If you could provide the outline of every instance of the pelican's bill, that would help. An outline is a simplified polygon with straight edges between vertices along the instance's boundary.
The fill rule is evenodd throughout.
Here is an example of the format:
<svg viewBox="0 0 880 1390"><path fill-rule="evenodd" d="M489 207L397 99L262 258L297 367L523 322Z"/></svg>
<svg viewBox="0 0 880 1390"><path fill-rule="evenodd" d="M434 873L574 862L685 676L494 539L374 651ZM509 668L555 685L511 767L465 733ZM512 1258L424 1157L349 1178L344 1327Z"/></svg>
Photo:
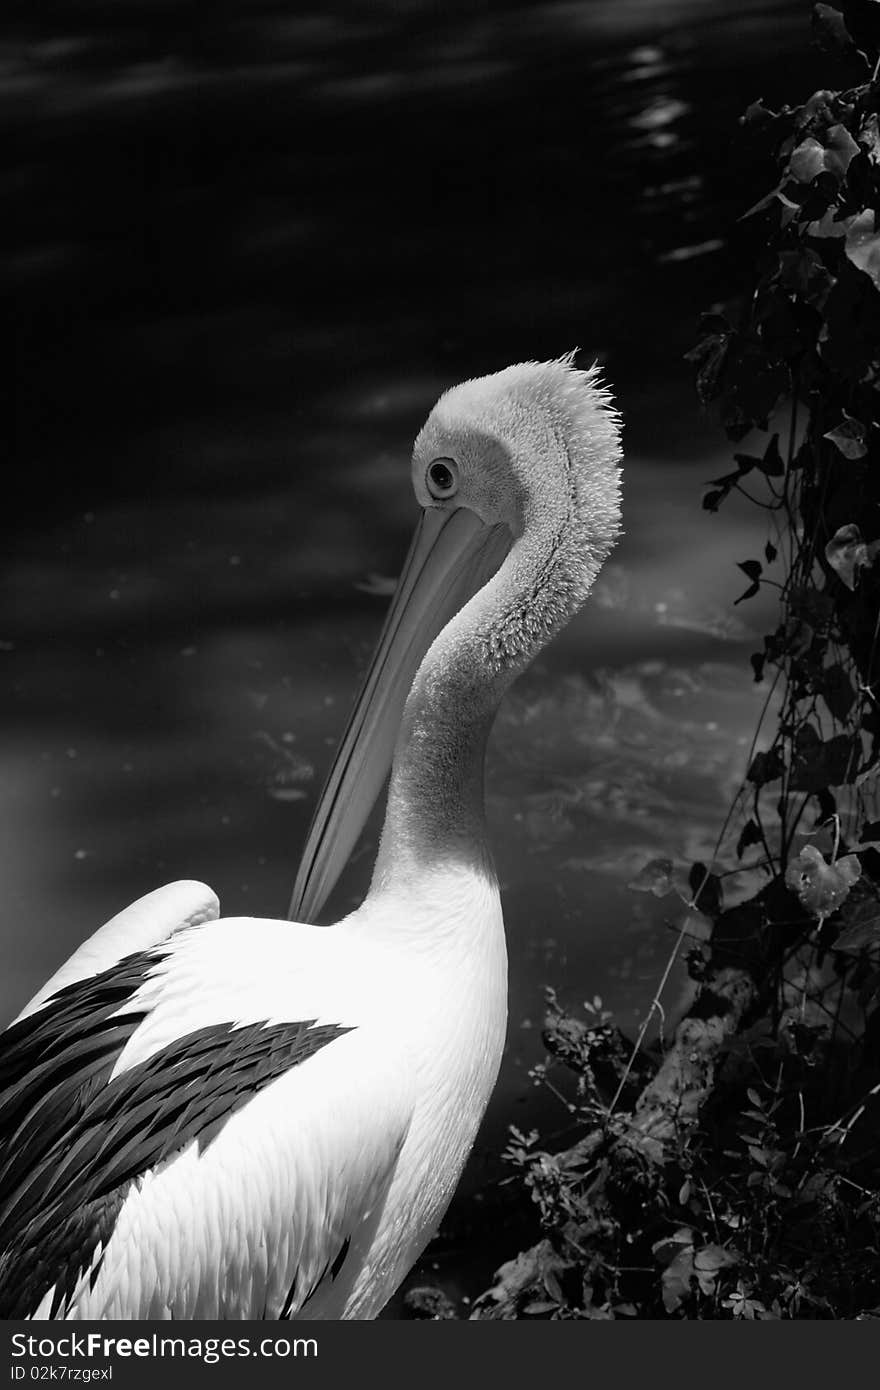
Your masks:
<svg viewBox="0 0 880 1390"><path fill-rule="evenodd" d="M375 652L314 813L296 881L289 915L292 920L311 922L319 915L346 864L389 772L403 710L415 676L429 648L448 622L498 570L510 548L512 536L504 525L487 526L467 507L453 509L429 508L422 513Z"/></svg>

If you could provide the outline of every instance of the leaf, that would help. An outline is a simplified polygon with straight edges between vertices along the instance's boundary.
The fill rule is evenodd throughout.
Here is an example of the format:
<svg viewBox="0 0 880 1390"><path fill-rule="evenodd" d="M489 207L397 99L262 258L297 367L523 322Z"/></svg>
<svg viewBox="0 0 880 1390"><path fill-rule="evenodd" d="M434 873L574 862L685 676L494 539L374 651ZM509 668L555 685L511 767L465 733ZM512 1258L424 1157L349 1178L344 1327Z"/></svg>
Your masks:
<svg viewBox="0 0 880 1390"><path fill-rule="evenodd" d="M772 563L777 557L778 551L769 540L765 545L765 558L768 563Z"/></svg>
<svg viewBox="0 0 880 1390"><path fill-rule="evenodd" d="M823 437L834 443L840 452L845 458L854 460L864 457L868 451L865 442L866 427L857 419L844 412L842 422L833 430L826 432Z"/></svg>
<svg viewBox="0 0 880 1390"><path fill-rule="evenodd" d="M715 1292L717 1276L720 1271L738 1263L738 1255L717 1244L708 1244L699 1250L694 1257L694 1269L701 1292L710 1297Z"/></svg>
<svg viewBox="0 0 880 1390"><path fill-rule="evenodd" d="M741 125L750 126L756 129L761 129L778 119L777 113L764 105L762 99L758 99L750 104L739 120Z"/></svg>
<svg viewBox="0 0 880 1390"><path fill-rule="evenodd" d="M833 664L823 671L821 682L821 692L830 712L834 718L843 721L848 717L856 698L850 678L844 667L839 664Z"/></svg>
<svg viewBox="0 0 880 1390"><path fill-rule="evenodd" d="M880 995L880 970L872 971L863 981L857 997L859 1005L862 1009L867 1010L871 1008Z"/></svg>
<svg viewBox="0 0 880 1390"><path fill-rule="evenodd" d="M837 9L825 4L814 4L812 14L812 37L817 46L828 52L842 52L853 47L853 41L846 27L843 14Z"/></svg>
<svg viewBox="0 0 880 1390"><path fill-rule="evenodd" d="M741 1112L744 1119L750 1119L756 1123L763 1125L767 1121L767 1116L764 1112L751 1109L746 1109Z"/></svg>
<svg viewBox="0 0 880 1390"><path fill-rule="evenodd" d="M831 1172L826 1170L813 1173L809 1176L800 1188L798 1199L799 1203L804 1205L816 1202L834 1185L835 1175Z"/></svg>
<svg viewBox="0 0 880 1390"><path fill-rule="evenodd" d="M675 868L672 860L664 858L657 858L649 861L627 885L631 890L651 893L660 899L672 892L678 891L678 887L674 880Z"/></svg>
<svg viewBox="0 0 880 1390"><path fill-rule="evenodd" d="M709 485L722 488L725 492L729 491L749 469L740 467L736 472L728 473L717 478L709 481ZM735 456L741 458L744 456Z"/></svg>
<svg viewBox="0 0 880 1390"><path fill-rule="evenodd" d="M664 1237L652 1244L652 1252L661 1263L668 1263L683 1246L693 1246L694 1231L688 1227L682 1227L672 1234Z"/></svg>
<svg viewBox="0 0 880 1390"><path fill-rule="evenodd" d="M718 1271L714 1270L703 1270L695 1268L695 1274L700 1292L710 1297L715 1293Z"/></svg>
<svg viewBox="0 0 880 1390"><path fill-rule="evenodd" d="M821 256L809 246L800 246L793 252L779 252L779 282L787 289L794 289L794 293L809 304L822 303L826 300L833 282Z"/></svg>
<svg viewBox="0 0 880 1390"><path fill-rule="evenodd" d="M803 105L793 113L796 118L796 126L798 130L803 129L815 122L824 127L830 126L836 117L832 105L836 100L839 94L828 89L819 89L813 93Z"/></svg>
<svg viewBox="0 0 880 1390"><path fill-rule="evenodd" d="M869 276L876 288L880 289L880 232L876 228L875 212L871 209L866 209L854 218L846 234L845 249L847 257L855 267Z"/></svg>
<svg viewBox="0 0 880 1390"><path fill-rule="evenodd" d="M784 206L787 202L781 192L781 185L777 186L751 206L740 216L739 220L743 221L772 205L776 201L780 201Z"/></svg>
<svg viewBox="0 0 880 1390"><path fill-rule="evenodd" d="M760 586L756 580L737 598L734 601L734 606L755 596L759 592Z"/></svg>
<svg viewBox="0 0 880 1390"><path fill-rule="evenodd" d="M827 170L842 180L846 175L852 159L861 153L858 143L853 138L844 124L835 124L828 129L825 144L825 162Z"/></svg>
<svg viewBox="0 0 880 1390"><path fill-rule="evenodd" d="M781 777L784 770L784 765L779 751L775 749L756 753L746 774L747 780L756 786L760 787Z"/></svg>
<svg viewBox="0 0 880 1390"><path fill-rule="evenodd" d="M734 460L738 466L738 472L735 474L724 475L726 477L716 480L719 483L723 483L732 478L735 481L744 476L754 469L761 467L761 458L740 453L735 453Z"/></svg>
<svg viewBox="0 0 880 1390"><path fill-rule="evenodd" d="M848 216L838 220L835 214L839 211L835 204L827 208L820 219L811 221L807 225L806 229L807 235L819 239L840 238L845 237L853 219Z"/></svg>
<svg viewBox="0 0 880 1390"><path fill-rule="evenodd" d="M708 918L713 919L722 912L722 887L720 878L712 873L707 873L705 865L697 860L692 866L689 872L688 881L695 907Z"/></svg>
<svg viewBox="0 0 880 1390"><path fill-rule="evenodd" d="M859 571L872 565L880 546L878 540L867 544L863 539L859 528L854 522L839 528L825 547L825 557L830 567L836 572L843 583L851 590L855 589Z"/></svg>
<svg viewBox="0 0 880 1390"><path fill-rule="evenodd" d="M850 162L861 150L844 125L837 124L828 129L824 145L812 137L807 137L792 153L789 166L790 176L800 183L810 184L819 174L829 172L839 184L846 175Z"/></svg>
<svg viewBox="0 0 880 1390"><path fill-rule="evenodd" d="M836 800L832 793L827 789L821 789L817 795L818 809L818 822L829 822L837 813L837 805Z"/></svg>
<svg viewBox="0 0 880 1390"><path fill-rule="evenodd" d="M880 904L874 898L853 904L848 904L843 914L843 926L834 944L834 950L859 953L862 949L880 944Z"/></svg>
<svg viewBox="0 0 880 1390"><path fill-rule="evenodd" d="M771 439L762 457L758 457L739 453L734 454L734 460L738 466L738 473L714 480L718 484L726 484L730 478L735 482L740 478L756 468L767 476L775 477L784 475L785 469L779 450L778 444L779 436L777 432Z"/></svg>
<svg viewBox="0 0 880 1390"><path fill-rule="evenodd" d="M818 792L827 787L851 783L854 779L857 770L859 744L849 735L841 734L830 739L798 748L793 759L789 784L789 791Z"/></svg>
<svg viewBox="0 0 880 1390"><path fill-rule="evenodd" d="M776 195L777 199L781 206L782 210L780 217L780 222L782 229L786 228L800 211L800 204L789 199L777 188Z"/></svg>
<svg viewBox="0 0 880 1390"><path fill-rule="evenodd" d="M871 162L875 164L880 163L880 123L876 112L869 116L858 135L858 141L865 149Z"/></svg>
<svg viewBox="0 0 880 1390"><path fill-rule="evenodd" d="M738 340L735 351L731 346L730 362L725 371L725 392L721 401L721 416L728 437L738 442L755 426L763 430L767 428L767 422L778 404L780 396L787 396L791 389L791 371L787 361L780 360L774 352L768 352L763 345L753 340L745 342Z"/></svg>
<svg viewBox="0 0 880 1390"><path fill-rule="evenodd" d="M663 1304L668 1314L677 1311L685 1299L691 1296L691 1279L693 1275L693 1249L689 1247L680 1252L672 1261L664 1271L661 1278Z"/></svg>
<svg viewBox="0 0 880 1390"><path fill-rule="evenodd" d="M762 568L760 562L753 560L748 560L743 562L738 562L738 566L752 582L747 590L734 601L734 606L739 603L753 596L759 591Z"/></svg>
<svg viewBox="0 0 880 1390"><path fill-rule="evenodd" d="M814 137L809 137L794 150L790 160L789 171L792 177L800 183L809 183L825 169L825 149Z"/></svg>
<svg viewBox="0 0 880 1390"><path fill-rule="evenodd" d="M732 1266L739 1262L739 1258L737 1254L717 1244L711 1243L701 1248L696 1254L694 1261L695 1268L699 1270L715 1271Z"/></svg>
<svg viewBox="0 0 880 1390"><path fill-rule="evenodd" d="M696 386L697 394L701 404L708 405L720 392L720 380L725 366L733 335L728 326L722 330L708 333L696 346L685 355L685 360L693 363L697 367Z"/></svg>
<svg viewBox="0 0 880 1390"><path fill-rule="evenodd" d="M805 439L800 446L794 456L791 466L793 470L800 470L809 464L812 459L812 446L809 439Z"/></svg>
<svg viewBox="0 0 880 1390"><path fill-rule="evenodd" d="M814 916L824 918L839 908L847 898L852 887L858 880L861 874L861 868L856 855L847 855L831 864L827 863L815 845L806 845L799 855L789 863L785 877L786 885L793 890L804 908Z"/></svg>
<svg viewBox="0 0 880 1390"><path fill-rule="evenodd" d="M804 722L796 731L794 740L795 748L799 754L813 752L821 743L821 737L815 725L809 722Z"/></svg>
<svg viewBox="0 0 880 1390"><path fill-rule="evenodd" d="M772 437L766 448L759 466L762 472L769 477L776 477L783 476L785 472L784 464L779 451L779 436L777 432Z"/></svg>
<svg viewBox="0 0 880 1390"><path fill-rule="evenodd" d="M812 344L813 329L805 336L803 315L789 296L774 294L766 299L762 308L756 315L760 324L761 340L766 350L774 357L787 360L798 356ZM798 277L797 292L807 298L808 288L815 277L804 263L806 256L798 256ZM827 298L828 289L827 276L823 274L817 297ZM778 476L784 471L778 458L772 465L768 459L768 468ZM773 451L771 444L770 455L771 460Z"/></svg>
<svg viewBox="0 0 880 1390"><path fill-rule="evenodd" d="M736 848L737 857L741 858L744 851L749 846L762 843L762 837L760 828L755 820L750 818L744 827L739 837Z"/></svg>
<svg viewBox="0 0 880 1390"><path fill-rule="evenodd" d="M703 509L717 511L718 506L743 477L756 468L768 473L768 454L769 456L769 467L774 467L771 451L778 436L775 436L763 458L759 458L739 453L734 454L737 470L709 481L711 486L719 491L706 494L703 499ZM785 471L779 458L779 473Z"/></svg>
<svg viewBox="0 0 880 1390"><path fill-rule="evenodd" d="M666 1153L664 1147L664 1141L646 1133L628 1135L627 1142L628 1146L638 1153L640 1153L649 1164L660 1166L666 1161Z"/></svg>
<svg viewBox="0 0 880 1390"><path fill-rule="evenodd" d="M816 629L822 629L830 622L834 614L834 605L830 595L810 585L794 585L791 590L791 604L796 613L807 620Z"/></svg>
<svg viewBox="0 0 880 1390"><path fill-rule="evenodd" d="M861 770L856 777L854 783L855 787L862 787L876 778L880 772L880 758L874 758L874 760ZM880 848L880 841L876 844L869 844L864 848Z"/></svg>
<svg viewBox="0 0 880 1390"><path fill-rule="evenodd" d="M813 248L802 245L796 251L784 251L779 254L779 282L807 304L822 309L835 282L820 256ZM802 314L796 314L792 304L786 304L787 319L778 312L779 306L778 301L775 327L777 347L789 348L796 351L806 345L800 335L803 322ZM768 315L764 322L763 332L765 337L769 327L774 327L773 316Z"/></svg>
<svg viewBox="0 0 880 1390"><path fill-rule="evenodd" d="M792 615L787 618L784 629L785 646L789 654L796 657L804 655L811 647L815 634L812 626L801 617Z"/></svg>
<svg viewBox="0 0 880 1390"><path fill-rule="evenodd" d="M823 321L818 338L819 350L824 363L834 371L849 379L851 383L864 379L869 372L873 375L877 359L877 342L880 335L880 300L874 292L876 285L863 275L854 273L849 265L843 265L843 271L830 291L822 310ZM874 271L878 267L875 256Z"/></svg>

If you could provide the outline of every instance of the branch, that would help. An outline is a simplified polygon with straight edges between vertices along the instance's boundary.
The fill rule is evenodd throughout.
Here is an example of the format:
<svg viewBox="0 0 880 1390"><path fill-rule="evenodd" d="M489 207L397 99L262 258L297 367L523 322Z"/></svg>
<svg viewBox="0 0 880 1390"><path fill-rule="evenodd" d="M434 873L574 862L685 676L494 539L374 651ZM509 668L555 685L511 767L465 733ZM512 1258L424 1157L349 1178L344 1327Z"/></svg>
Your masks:
<svg viewBox="0 0 880 1390"><path fill-rule="evenodd" d="M653 1080L642 1090L630 1122L631 1135L664 1141L672 1139L682 1126L695 1125L701 1107L711 1093L717 1060L728 1039L735 1035L757 998L757 989L750 975L743 969L724 968L710 984L704 986L689 1013L678 1025L673 1042Z"/></svg>

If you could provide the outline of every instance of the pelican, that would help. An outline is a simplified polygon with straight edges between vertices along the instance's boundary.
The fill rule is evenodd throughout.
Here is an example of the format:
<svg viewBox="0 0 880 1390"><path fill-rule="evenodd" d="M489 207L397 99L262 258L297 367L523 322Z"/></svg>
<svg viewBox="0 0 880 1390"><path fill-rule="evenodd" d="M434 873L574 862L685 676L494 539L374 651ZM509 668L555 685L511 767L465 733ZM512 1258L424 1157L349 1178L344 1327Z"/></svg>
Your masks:
<svg viewBox="0 0 880 1390"><path fill-rule="evenodd" d="M294 894L293 913L301 921L220 917L215 894L198 882L173 883L133 903L80 947L3 1033L0 1063L0 1315L8 1319L371 1319L378 1314L436 1230L450 1201L496 1080L506 1032L507 962L499 889L487 843L483 799L484 750L495 712L508 685L582 604L619 531L620 421L596 369L577 370L571 355L552 362L520 364L450 389L437 402L415 442L411 472L421 518L374 657L313 819ZM314 925L388 774L387 809L370 888L360 908L331 927Z"/></svg>

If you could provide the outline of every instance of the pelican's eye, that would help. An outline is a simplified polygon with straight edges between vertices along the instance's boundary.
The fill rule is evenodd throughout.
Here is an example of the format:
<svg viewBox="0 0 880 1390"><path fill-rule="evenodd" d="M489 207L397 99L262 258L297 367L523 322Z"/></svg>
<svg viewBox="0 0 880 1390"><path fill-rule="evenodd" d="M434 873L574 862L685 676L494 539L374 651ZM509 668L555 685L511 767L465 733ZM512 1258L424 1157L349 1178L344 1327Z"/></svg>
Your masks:
<svg viewBox="0 0 880 1390"><path fill-rule="evenodd" d="M448 458L441 458L433 461L427 471L426 483L431 496L437 500L444 500L453 496L458 488L458 471L455 462Z"/></svg>

